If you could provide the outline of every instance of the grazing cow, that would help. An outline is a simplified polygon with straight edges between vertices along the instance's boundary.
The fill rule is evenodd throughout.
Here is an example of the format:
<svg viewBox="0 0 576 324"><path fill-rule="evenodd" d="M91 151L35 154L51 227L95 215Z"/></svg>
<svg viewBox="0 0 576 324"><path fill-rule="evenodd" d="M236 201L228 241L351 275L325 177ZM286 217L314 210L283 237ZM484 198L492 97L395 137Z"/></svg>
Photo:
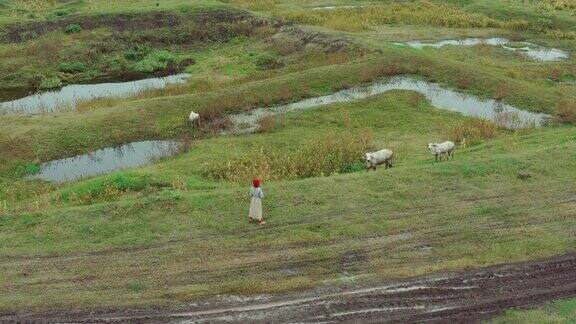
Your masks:
<svg viewBox="0 0 576 324"><path fill-rule="evenodd" d="M200 119L200 115L196 113L193 111L191 111L189 116L189 120L192 125L200 126L199 125Z"/></svg>
<svg viewBox="0 0 576 324"><path fill-rule="evenodd" d="M365 153L364 159L366 162L367 172L372 168L375 172L377 166L384 164L386 168L392 167L392 161L394 153L388 149L383 149L376 152L371 152Z"/></svg>
<svg viewBox="0 0 576 324"><path fill-rule="evenodd" d="M427 147L431 154L435 156L436 161L440 160L441 161L443 155L446 155L448 159L448 157L453 156L454 152L455 144L451 141L445 141L447 142L439 143L429 143Z"/></svg>

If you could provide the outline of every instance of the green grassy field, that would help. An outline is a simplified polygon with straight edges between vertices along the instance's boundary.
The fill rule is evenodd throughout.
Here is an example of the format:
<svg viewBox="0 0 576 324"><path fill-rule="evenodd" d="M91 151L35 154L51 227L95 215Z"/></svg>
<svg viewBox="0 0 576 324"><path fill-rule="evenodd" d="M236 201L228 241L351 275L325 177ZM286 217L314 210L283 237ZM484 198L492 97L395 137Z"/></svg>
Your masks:
<svg viewBox="0 0 576 324"><path fill-rule="evenodd" d="M305 43L281 27L259 26L247 29L230 25L226 37L173 44L170 29L153 28L128 35L111 27L81 30L78 34L55 31L30 40L0 44L0 53L12 53L0 59L1 87L16 88L28 85L27 76L56 77L65 82L77 82L107 75L100 67L107 59L129 70L138 63L125 54L135 45L146 46L151 52L170 51L176 61L191 57L196 62L184 69L192 75L186 84L122 99L107 99L84 103L78 111L32 116L0 116L0 291L0 312L142 306L183 303L220 294L252 294L289 291L327 285L364 282L532 259L575 251L576 143L576 85L562 81L576 75L574 53L576 42L569 34L575 23L570 2L548 1L558 9L533 2L506 1L514 10L492 1L409 1L400 3L395 14L386 11L387 1L162 1L158 10L155 1L134 0L118 1L111 7L107 1L0 1L0 25L131 12L142 15L157 10L179 16L207 10L252 10L256 16L293 20L314 37ZM513 131L435 108L420 96L408 91L394 91L359 101L329 105L275 117L261 133L221 136L215 129L219 118L230 113L318 96L397 75L409 75L483 98L497 99L529 111L549 113L556 121L547 127ZM183 137L192 144L185 152L152 165L59 185L25 179L42 163L132 141ZM550 63L531 61L520 55L488 46L416 50L392 44L397 41L484 36L512 36L566 50L572 55L568 60ZM266 227L247 223L248 191L252 175L264 178ZM463 130L477 138L457 150L453 160L436 164L425 144L450 139ZM367 173L361 166L362 150L386 148L397 152L395 167ZM569 301L526 313L510 311L502 321L522 321L531 317L570 320ZM378 5L376 11L338 9L333 12L305 9L319 5ZM93 42L112 39L116 49L87 59ZM186 118L191 109L206 117L202 129L191 128ZM85 70L73 73L61 72L62 63L85 61ZM343 46L328 51L326 35L361 47ZM44 61L42 52L32 49L60 43L54 55ZM200 27L188 21L179 27L184 34ZM247 169L225 167L227 160L239 165L252 160ZM542 15L550 19L544 28L535 28ZM520 171L531 174L529 180L516 177ZM270 165L292 171L279 172L266 168ZM418 6L427 9L419 14L410 13ZM507 23L513 17L521 29ZM435 20L445 11L447 21ZM315 148L326 154L314 156Z"/></svg>
<svg viewBox="0 0 576 324"><path fill-rule="evenodd" d="M528 322L551 323L573 323L576 319L576 300L572 299L554 302L544 307L532 310L511 310L507 312L502 316L492 321L494 323L524 323Z"/></svg>

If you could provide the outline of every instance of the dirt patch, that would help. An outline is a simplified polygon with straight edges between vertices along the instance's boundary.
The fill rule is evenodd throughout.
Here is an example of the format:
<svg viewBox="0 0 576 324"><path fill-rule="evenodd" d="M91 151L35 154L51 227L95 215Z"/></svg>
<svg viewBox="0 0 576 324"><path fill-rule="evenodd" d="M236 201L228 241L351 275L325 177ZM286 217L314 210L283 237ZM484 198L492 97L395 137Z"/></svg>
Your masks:
<svg viewBox="0 0 576 324"><path fill-rule="evenodd" d="M129 13L107 14L84 16L80 15L70 16L64 18L46 21L23 22L15 23L4 26L4 33L0 38L0 42L5 43L11 43L20 42L36 38L44 34L58 30L63 30L70 25L77 25L82 29L109 28L115 31L140 31L165 27L174 28L192 20L198 24L223 23L235 23L251 17L248 12L237 10L203 10L188 14L162 11L143 13Z"/></svg>
<svg viewBox="0 0 576 324"><path fill-rule="evenodd" d="M442 322L475 322L495 316L510 308L524 308L536 306L552 300L576 296L576 253L543 260L494 266L472 270L435 274L398 281L385 282L380 285L349 288L326 288L298 294L236 298L223 298L200 301L192 305L160 309L134 310L106 310L86 312L69 311L40 314L10 314L0 315L0 321L89 322L119 321L124 322L159 322L189 320L195 322L220 322L224 321L241 322L282 322L355 321L368 322L417 322L421 321Z"/></svg>

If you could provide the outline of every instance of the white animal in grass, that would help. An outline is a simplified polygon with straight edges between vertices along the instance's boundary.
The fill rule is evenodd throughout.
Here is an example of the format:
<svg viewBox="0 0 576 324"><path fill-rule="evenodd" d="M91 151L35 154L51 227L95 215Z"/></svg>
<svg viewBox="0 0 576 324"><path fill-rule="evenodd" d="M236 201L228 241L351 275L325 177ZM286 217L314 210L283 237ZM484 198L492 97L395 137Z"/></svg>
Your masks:
<svg viewBox="0 0 576 324"><path fill-rule="evenodd" d="M447 158L454 155L455 144L451 141L446 141L442 143L429 143L427 147L431 154L435 156L436 161L440 160L441 161L444 154Z"/></svg>
<svg viewBox="0 0 576 324"><path fill-rule="evenodd" d="M192 125L197 125L198 127L200 120L200 115L193 111L191 111L189 116L189 120Z"/></svg>
<svg viewBox="0 0 576 324"><path fill-rule="evenodd" d="M365 153L364 159L366 163L367 172L372 168L375 172L377 166L384 164L386 168L393 167L392 162L394 154L391 150L387 149L383 149L376 152L371 152Z"/></svg>

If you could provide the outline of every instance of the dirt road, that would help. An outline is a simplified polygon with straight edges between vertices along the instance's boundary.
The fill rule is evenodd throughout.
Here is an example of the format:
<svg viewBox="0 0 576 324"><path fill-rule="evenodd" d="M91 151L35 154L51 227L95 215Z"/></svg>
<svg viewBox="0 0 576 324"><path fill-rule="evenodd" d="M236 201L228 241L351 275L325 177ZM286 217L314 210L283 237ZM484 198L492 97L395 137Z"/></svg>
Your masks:
<svg viewBox="0 0 576 324"><path fill-rule="evenodd" d="M380 322L473 322L492 317L509 308L537 306L551 300L576 296L576 253L543 260L504 265L450 273L440 273L398 281L392 281L378 286L320 289L308 292L278 296L229 297L203 301L188 305L170 308L139 310L107 310L91 312L58 312L42 314L0 314L0 322L10 321L79 322L221 322L225 321L240 322L321 322L344 321Z"/></svg>

